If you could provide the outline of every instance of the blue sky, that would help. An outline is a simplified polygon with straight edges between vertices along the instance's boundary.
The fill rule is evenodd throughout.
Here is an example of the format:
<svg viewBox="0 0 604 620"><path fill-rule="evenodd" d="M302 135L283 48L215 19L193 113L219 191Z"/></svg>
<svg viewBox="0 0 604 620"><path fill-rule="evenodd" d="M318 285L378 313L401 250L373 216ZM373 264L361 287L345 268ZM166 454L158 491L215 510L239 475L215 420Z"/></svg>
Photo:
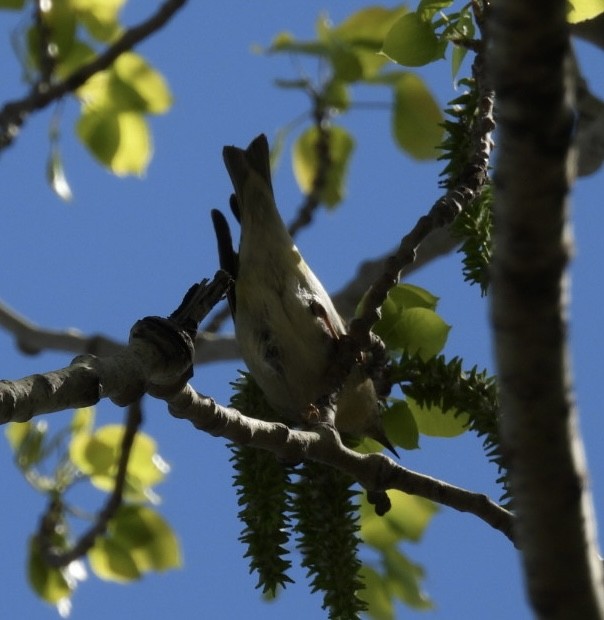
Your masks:
<svg viewBox="0 0 604 620"><path fill-rule="evenodd" d="M143 315L171 313L190 284L216 272L217 260L209 209L224 208L231 189L220 155L223 144L244 145L261 131L274 138L276 131L308 108L302 96L273 87L275 77L297 77L296 66L287 59L252 54L252 43L267 45L275 34L285 29L300 37L311 37L317 13L325 9L336 22L365 4L361 2L296 2L225 0L219 3L191 3L161 32L138 49L167 78L175 97L169 114L152 120L156 154L144 179L117 179L98 166L73 137L77 103L65 105L61 145L75 201L65 205L49 189L44 178L50 113L37 114L28 121L14 146L2 153L0 177L3 189L0 298L33 321L53 329L75 328L124 340L132 323ZM167 415L163 404L147 400L145 430L158 440L161 453L173 470L161 488L161 512L180 536L185 562L182 570L147 577L128 587L102 582L91 576L76 593L72 618L89 620L133 616L157 619L173 614L180 618L321 618L320 597L309 595L303 571L294 571L295 583L271 606L261 601L242 555L229 457L223 440L210 437ZM343 120L357 140L345 202L336 212L320 212L315 225L298 236L298 246L328 290L336 291L352 277L359 261L377 256L394 246L436 199L439 164L413 162L392 145L388 112L360 110ZM437 606L425 618L528 618L517 556L506 539L472 516L441 509L420 544L406 546L407 554L426 569L425 587ZM604 458L601 453L601 352L604 347L600 316L602 259L600 202L604 187L601 173L579 181L574 198L576 253L574 261L571 341L577 393L594 489L603 488ZM43 504L15 471L7 444L0 438L0 491L3 501L0 547L1 617L55 618L57 612L37 600L27 588L24 569L27 536L35 529ZM453 254L412 275L409 281L441 297L439 313L453 327L445 353L464 357L466 365L493 368L488 323L488 302L462 281L459 257ZM421 450L401 454L402 465L497 498L496 471L484 458L480 442L468 434L453 441L423 438ZM66 366L71 356L47 353L28 358L17 353L10 335L0 331L0 377L13 378ZM2 102L25 93L8 38L18 24L15 16L0 14L3 71L0 92ZM239 362L197 368L192 384L226 405ZM286 157L275 174L275 190L284 219L290 220L301 200ZM442 104L455 96L448 64L420 71ZM98 408L99 422L120 422L123 413L103 403ZM145 15L151 3L132 0L126 16L132 21ZM595 52L583 47L587 76L596 79ZM68 419L66 414L52 415L53 429ZM386 94L367 92L367 100L385 101ZM598 516L604 514L602 493L595 499ZM401 618L414 613L400 608Z"/></svg>

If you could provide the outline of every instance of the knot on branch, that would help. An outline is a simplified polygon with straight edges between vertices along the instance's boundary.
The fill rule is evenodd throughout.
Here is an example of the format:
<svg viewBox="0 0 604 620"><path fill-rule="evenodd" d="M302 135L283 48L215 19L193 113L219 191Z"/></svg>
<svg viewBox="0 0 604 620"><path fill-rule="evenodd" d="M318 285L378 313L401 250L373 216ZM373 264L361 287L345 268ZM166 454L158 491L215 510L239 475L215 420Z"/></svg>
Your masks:
<svg viewBox="0 0 604 620"><path fill-rule="evenodd" d="M135 323L130 332L129 345L133 353L144 360L145 373L148 385L148 392L156 396L164 396L180 390L193 375L194 342L189 332L170 319L154 316L143 318Z"/></svg>

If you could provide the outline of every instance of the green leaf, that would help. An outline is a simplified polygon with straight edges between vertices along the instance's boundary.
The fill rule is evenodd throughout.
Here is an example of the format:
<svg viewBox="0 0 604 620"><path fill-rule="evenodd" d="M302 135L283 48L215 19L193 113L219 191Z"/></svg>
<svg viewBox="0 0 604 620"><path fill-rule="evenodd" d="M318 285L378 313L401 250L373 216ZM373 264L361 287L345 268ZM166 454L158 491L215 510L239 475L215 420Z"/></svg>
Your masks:
<svg viewBox="0 0 604 620"><path fill-rule="evenodd" d="M85 474L92 476L97 475L107 475L115 473L116 464L119 453L119 443L120 439L110 442L94 435L89 435L85 433L78 433L69 445L69 456L74 465Z"/></svg>
<svg viewBox="0 0 604 620"><path fill-rule="evenodd" d="M426 308L431 310L435 310L438 304L439 298L423 288L412 284L404 283L406 284L399 284L391 288L388 294L388 300L400 309L417 308Z"/></svg>
<svg viewBox="0 0 604 620"><path fill-rule="evenodd" d="M454 437L463 433L468 430L469 416L466 412L459 413L454 408L443 412L442 408L436 405L426 406L421 406L411 398L407 398L407 403L421 433L428 436L443 437Z"/></svg>
<svg viewBox="0 0 604 620"><path fill-rule="evenodd" d="M10 422L5 429L5 435L12 449L15 453L19 450L30 431L33 426L32 422L28 421L23 423L17 422Z"/></svg>
<svg viewBox="0 0 604 620"><path fill-rule="evenodd" d="M70 427L73 434L84 433L90 433L93 429L95 418L95 410L94 405L90 407L84 407L75 409L70 423Z"/></svg>
<svg viewBox="0 0 604 620"><path fill-rule="evenodd" d="M162 114L168 110L172 102L172 97L169 89L163 77L156 71L141 57L133 53L124 53L117 59L111 69L94 75L77 91L87 110L93 110L101 112L142 112L154 114Z"/></svg>
<svg viewBox="0 0 604 620"><path fill-rule="evenodd" d="M122 506L110 524L109 532L111 537L128 552L141 572L156 571L163 571L180 567L182 563L180 548L178 540L167 522L158 514L147 506Z"/></svg>
<svg viewBox="0 0 604 620"><path fill-rule="evenodd" d="M328 30L326 34L326 40L330 41L332 51L343 47L355 58L354 65L356 72L354 79L366 79L375 75L387 60L384 56L377 54L381 48L387 32L399 17L408 11L405 7L398 7L391 9L377 6L373 6L356 12L340 24ZM335 68L336 75L344 79L342 71L338 71L337 56L332 56L332 62Z"/></svg>
<svg viewBox="0 0 604 620"><path fill-rule="evenodd" d="M57 75L62 78L65 78L85 64L93 59L96 55L94 49L87 44L79 40L75 40L66 54L63 55L57 65ZM79 93L81 91L85 92L88 82L87 82L75 92ZM106 72L101 73L106 75Z"/></svg>
<svg viewBox="0 0 604 620"><path fill-rule="evenodd" d="M44 445L48 429L46 421L37 421L39 422L13 423L9 424L5 432L7 438L15 454L17 464L22 471L26 471L41 461L44 456Z"/></svg>
<svg viewBox="0 0 604 620"><path fill-rule="evenodd" d="M142 175L145 171L152 155L151 137L143 115L135 112L121 112L85 110L78 121L76 128L78 135L94 156L98 160L115 174L120 176L129 175Z"/></svg>
<svg viewBox="0 0 604 620"><path fill-rule="evenodd" d="M338 45L334 43L330 46L329 55L333 68L335 78L347 82L353 82L362 78L363 74L363 67L357 54L347 46Z"/></svg>
<svg viewBox="0 0 604 620"><path fill-rule="evenodd" d="M100 41L109 41L119 35L122 29L119 23L119 15L125 0L69 0L70 7L77 13L79 21L84 25L92 36Z"/></svg>
<svg viewBox="0 0 604 620"><path fill-rule="evenodd" d="M60 569L48 566L44 561L36 537L31 537L29 541L28 570L28 579L31 586L34 591L39 597L48 602L55 605L62 600L71 596L72 590Z"/></svg>
<svg viewBox="0 0 604 620"><path fill-rule="evenodd" d="M420 540L428 524L438 508L434 503L421 497L407 494L399 491L389 491L388 494L392 504L391 510L381 517L375 514L374 508L364 498L361 504L361 536L367 544L377 549L387 551L403 540L409 540L416 541Z"/></svg>
<svg viewBox="0 0 604 620"><path fill-rule="evenodd" d="M67 1L50 2L50 10L42 12L42 18L49 32L49 40L56 48L53 56L60 62L70 51L75 41L77 25L76 17ZM33 58L39 58L39 36L38 29L34 28L34 33L30 42L30 53L33 53ZM34 38L37 42L38 47L35 47Z"/></svg>
<svg viewBox="0 0 604 620"><path fill-rule="evenodd" d="M125 583L139 579L141 577L141 573L127 548L125 548L118 542L112 538L98 537L88 554L88 560L93 571L99 578L120 583Z"/></svg>
<svg viewBox="0 0 604 620"><path fill-rule="evenodd" d="M122 425L108 425L100 428L92 435L82 432L75 436L70 445L70 459L84 473L90 476L92 484L105 492L113 491L124 430ZM156 442L146 434L139 432L135 437L130 454L124 496L133 501L146 501L151 497L150 488L163 480L170 468L157 453Z"/></svg>
<svg viewBox="0 0 604 620"><path fill-rule="evenodd" d="M389 315L385 309L386 303L382 308L382 317L375 327L375 331L384 341L388 348L397 351L405 351L411 355L418 354L424 361L440 353L446 342L450 328L434 311L424 308L409 308Z"/></svg>
<svg viewBox="0 0 604 620"><path fill-rule="evenodd" d="M323 97L326 104L332 108L334 108L340 112L342 112L348 109L350 104L350 98L347 85L340 80L334 78L329 82L324 91Z"/></svg>
<svg viewBox="0 0 604 620"><path fill-rule="evenodd" d="M442 141L443 135L443 129L441 125L443 118L439 107L424 82L419 76L409 73L404 73L399 78L394 89L394 96L393 132L399 146L412 156L419 160L435 159L439 154L438 147Z"/></svg>
<svg viewBox="0 0 604 620"><path fill-rule="evenodd" d="M361 569L360 574L366 587L359 593L359 597L368 604L368 615L375 620L395 620L393 598L385 578L369 566L365 565Z"/></svg>
<svg viewBox="0 0 604 620"><path fill-rule="evenodd" d="M340 24L333 28L333 34L342 40L353 43L363 42L367 46L371 45L375 46L375 51L378 51L386 35L396 21L409 10L404 6L395 7L391 9L379 6L370 6L354 13Z"/></svg>
<svg viewBox="0 0 604 620"><path fill-rule="evenodd" d="M567 16L569 23L576 23L588 20L593 19L604 12L604 0L571 0L568 2L569 8Z"/></svg>
<svg viewBox="0 0 604 620"><path fill-rule="evenodd" d="M131 89L143 103L143 107L137 109L154 114L163 114L172 106L172 96L168 86L162 75L154 69L141 57L133 52L121 54L114 64L113 69L117 78Z"/></svg>
<svg viewBox="0 0 604 620"><path fill-rule="evenodd" d="M412 562L403 554L398 549L394 548L384 552L386 574L389 580L390 590L402 601L407 605L417 609L428 609L433 607L432 603L420 586L421 581L425 578L425 572L422 567Z"/></svg>
<svg viewBox="0 0 604 620"><path fill-rule="evenodd" d="M349 159L354 147L354 141L348 132L340 127L329 127L328 132L328 147L329 159L327 163L319 160L317 145L319 138L319 132L315 127L311 127L301 135L295 143L293 149L292 159L294 174L299 186L304 193L308 194L313 191L319 174L326 174L326 180L320 195L321 199L329 206L334 206L342 200L345 192L344 185ZM327 170L321 170L321 166L327 166Z"/></svg>
<svg viewBox="0 0 604 620"><path fill-rule="evenodd" d="M434 33L433 27L429 22L423 21L417 13L407 13L398 19L386 36L382 49L382 53L392 60L404 66L421 66L444 57L446 43L438 39Z"/></svg>
<svg viewBox="0 0 604 620"><path fill-rule="evenodd" d="M429 22L436 13L450 6L453 2L453 0L421 0L416 10L419 17L423 21Z"/></svg>
<svg viewBox="0 0 604 620"><path fill-rule="evenodd" d="M384 427L388 438L396 445L408 450L417 449L419 446L419 433L416 421L405 401L398 401L388 407L384 416Z"/></svg>
<svg viewBox="0 0 604 620"><path fill-rule="evenodd" d="M439 298L423 288L408 284L400 284L390 289L386 300L381 308L381 317L374 327L375 331L385 342L388 347L393 350L407 350L410 354L422 348L422 354L430 358L430 352L443 347L448 331L443 330L444 323L434 312ZM418 309L419 313L407 313Z"/></svg>

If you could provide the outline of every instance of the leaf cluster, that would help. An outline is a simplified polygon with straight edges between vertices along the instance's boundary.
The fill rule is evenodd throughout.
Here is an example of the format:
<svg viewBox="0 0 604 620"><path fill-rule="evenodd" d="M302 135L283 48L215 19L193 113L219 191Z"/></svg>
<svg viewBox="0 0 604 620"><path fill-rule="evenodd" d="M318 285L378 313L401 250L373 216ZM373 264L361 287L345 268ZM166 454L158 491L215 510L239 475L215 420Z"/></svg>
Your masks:
<svg viewBox="0 0 604 620"><path fill-rule="evenodd" d="M380 620L395 620L394 600L398 600L415 609L425 610L432 608L432 603L420 586L424 576L424 569L412 561L400 550L400 541L418 542L422 537L427 526L438 509L433 502L420 497L394 491L389 494L391 509L383 516L379 516L365 498L361 503L361 537L373 552L374 560L367 561L363 566L362 573L366 586L360 596L369 604L369 615Z"/></svg>
<svg viewBox="0 0 604 620"><path fill-rule="evenodd" d="M354 140L342 126L332 127L332 119L364 106L353 87L387 88L391 102L382 105L391 112L392 135L397 145L408 154L419 160L434 159L438 153L437 147L442 139L442 115L438 104L419 75L407 70L393 69L393 62L406 67L417 67L442 58L455 25L460 19L457 13L450 19L432 21L437 11L448 6L452 2L429 3L421 2L417 12L411 12L403 5L392 8L373 6L360 10L338 24L333 24L325 13L320 16L316 25L316 39L299 41L289 31L278 34L266 51L270 54L289 54L299 58L317 59L319 65L318 78L314 80L307 76L276 80L277 86L303 92L309 97L312 105L310 117L314 125L303 131L293 147L293 163L295 175L301 190L308 194L314 191L325 204L332 207L344 198L345 174L349 158L354 147ZM321 151L319 135L335 130L336 143ZM279 137L279 144L290 129L285 128Z"/></svg>
<svg viewBox="0 0 604 620"><path fill-rule="evenodd" d="M86 556L93 572L101 579L123 583L138 579L149 571L162 571L178 567L181 563L180 548L174 532L161 516L147 504L160 501L154 487L164 479L170 468L159 455L155 441L144 433L136 432L129 452L122 492L113 510L109 508L110 500L104 510L92 517L68 498L68 494L84 481L113 498L117 473L123 449L124 427L116 425L94 428L94 409L87 408L75 410L69 427L53 434L45 422L12 423L7 427L6 436L13 451L15 463L31 486L47 498L48 506L37 533L30 538L28 565L28 574L31 587L43 600L57 606L62 614L69 610L71 598L80 581L86 577L86 570L80 557ZM78 538L77 532L81 527L78 517L101 525L91 536ZM57 561L64 554L68 560ZM84 545L84 538L91 539Z"/></svg>
<svg viewBox="0 0 604 620"><path fill-rule="evenodd" d="M165 79L139 55L133 52L123 52L109 68L97 73L73 93L80 102L80 115L76 123L76 133L89 152L103 165L116 175L143 175L152 155L152 139L147 120L148 115L164 114L171 106L172 97ZM13 38L21 63L25 80L42 93L50 85L67 78L84 65L92 61L108 46L112 45L126 31L120 20L120 13L125 0L56 0L50 3L41 3L32 12L25 2L3 3L0 8L19 9L24 11L23 26ZM49 129L50 147L47 169L49 182L60 197L67 200L71 199L71 191L63 167L60 149L60 128L61 106L57 106Z"/></svg>
<svg viewBox="0 0 604 620"><path fill-rule="evenodd" d="M420 433L433 436L452 437L470 429L482 438L487 456L504 473L498 481L504 485L507 499L507 484L498 426L499 406L495 379L474 367L468 371L463 371L463 361L456 356L449 361L440 353L446 342L450 328L436 313L438 298L420 287L401 283L391 290L381 310L381 318L375 326L376 333L382 338L391 354L389 382L400 387L405 399L390 398L384 421L388 436L393 443L406 449L418 448Z"/></svg>

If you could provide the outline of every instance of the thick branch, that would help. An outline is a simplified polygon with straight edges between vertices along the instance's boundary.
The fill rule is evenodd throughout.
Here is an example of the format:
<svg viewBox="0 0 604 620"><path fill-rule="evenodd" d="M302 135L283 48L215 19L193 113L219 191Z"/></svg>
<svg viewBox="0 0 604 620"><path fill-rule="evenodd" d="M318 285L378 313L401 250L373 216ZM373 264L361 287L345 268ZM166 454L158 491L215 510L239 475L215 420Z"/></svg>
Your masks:
<svg viewBox="0 0 604 620"><path fill-rule="evenodd" d="M103 357L84 355L76 357L70 366L58 371L35 375L15 381L0 381L0 424L12 421L24 422L40 414L96 404L100 398L108 398L120 406L128 405L138 399L152 386L155 391L164 394L181 389L192 374L194 347L189 322L197 320L201 312L206 312L221 299L230 283L229 275L219 271L209 285L205 280L191 289L178 309L170 318L148 317L136 323L131 330L128 346L113 356Z"/></svg>
<svg viewBox="0 0 604 620"><path fill-rule="evenodd" d="M108 68L120 55L129 50L165 25L176 12L185 4L187 0L167 0L159 8L156 13L140 24L130 28L113 44L97 57L77 70L62 81L49 85L44 82L44 88L34 87L28 96L22 99L6 103L0 111L0 150L10 145L31 112L42 109L48 105L80 87L93 75Z"/></svg>
<svg viewBox="0 0 604 620"><path fill-rule="evenodd" d="M492 311L502 415L502 434L510 471L511 490L517 515L516 530L532 607L540 618L604 618L601 563L598 559L594 519L583 449L578 433L577 413L571 389L571 374L567 341L568 289L566 269L571 246L567 220L573 116L571 96L574 87L568 81L569 44L565 0L495 0L487 29L492 37L489 62L497 95L499 149L495 179L495 250L492 283Z"/></svg>

